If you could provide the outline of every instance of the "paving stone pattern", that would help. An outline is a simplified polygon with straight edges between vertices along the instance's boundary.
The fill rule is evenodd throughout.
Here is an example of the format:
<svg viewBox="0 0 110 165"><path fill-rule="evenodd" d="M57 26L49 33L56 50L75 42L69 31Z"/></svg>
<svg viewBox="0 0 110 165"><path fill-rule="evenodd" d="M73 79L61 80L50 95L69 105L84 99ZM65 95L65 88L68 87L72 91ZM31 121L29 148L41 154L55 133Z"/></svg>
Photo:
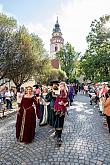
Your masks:
<svg viewBox="0 0 110 165"><path fill-rule="evenodd" d="M65 120L65 124L62 136L63 142L60 148L58 145L57 147L56 140L52 137L53 129L47 126L43 127L39 127L37 123L36 131L36 135L33 143L27 145L22 143L17 142L15 136L15 129L16 115L14 114L9 117L4 119L0 119L0 165L110 165L110 135L108 132L107 126L106 128L103 123L104 117L100 116L99 111L98 113L98 108L89 105L89 97L78 94L73 104L69 109L69 116L66 116Z"/></svg>

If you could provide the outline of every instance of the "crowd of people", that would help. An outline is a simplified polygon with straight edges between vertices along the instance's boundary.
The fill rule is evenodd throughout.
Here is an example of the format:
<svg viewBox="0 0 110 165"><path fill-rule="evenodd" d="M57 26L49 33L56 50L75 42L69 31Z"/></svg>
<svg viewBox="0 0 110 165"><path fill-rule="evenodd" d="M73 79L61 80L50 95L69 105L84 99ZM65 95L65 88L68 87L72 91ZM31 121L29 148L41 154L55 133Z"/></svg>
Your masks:
<svg viewBox="0 0 110 165"><path fill-rule="evenodd" d="M0 111L2 109L2 105L5 104L6 105L6 109L9 110L13 109L13 108L12 104L15 99L16 101L16 98L15 93L13 89L8 89L8 87L4 87L6 88L1 92L0 93Z"/></svg>
<svg viewBox="0 0 110 165"><path fill-rule="evenodd" d="M61 137L64 123L64 119L67 112L67 107L72 105L73 100L75 95L77 92L77 88L75 88L75 85L71 84L68 85L64 82L53 81L48 85L50 86L43 85L45 86L39 87L38 85L34 85L34 89L30 86L26 87L25 91L24 92L18 91L17 94L17 101L19 109L18 111L16 125L16 138L21 142L29 143L33 141L35 135L36 119L36 115L39 120L39 126L43 126L48 124L50 126L55 130L54 134L54 138L57 139L57 143L60 145L62 141Z"/></svg>
<svg viewBox="0 0 110 165"><path fill-rule="evenodd" d="M39 126L43 126L48 125L52 127L54 131L54 138L57 139L57 143L61 146L62 141L61 137L64 123L65 115L68 114L67 107L71 106L73 102L75 96L79 91L81 95L82 94L87 95L90 97L90 105L92 105L94 101L94 103L99 107L99 110L100 114L106 117L106 125L107 125L109 129L109 134L110 132L110 85L105 83L101 84L79 84L81 85L70 83L72 84L67 84L64 82L55 81L51 81L49 85L48 86L44 85L41 86L37 84L37 85L32 86L34 87L29 86L24 89L23 87L17 89L16 97L17 105L18 103L18 108L16 124L16 137L18 141L26 143L29 143L33 141L35 135L36 121L36 116L39 120ZM1 100L6 103L6 108L8 109L12 109L12 103L15 98L15 94L13 90L8 90L8 88L5 89L4 95L0 96Z"/></svg>
<svg viewBox="0 0 110 165"><path fill-rule="evenodd" d="M86 85L86 87L84 87L84 93L87 93L89 95L90 99L90 105L94 104L93 103L93 102L98 106L99 110L101 116L105 116L106 118L106 122L104 124L108 127L109 131L110 134L110 84L108 83L100 83L102 84L98 83L100 84L96 83L98 84Z"/></svg>

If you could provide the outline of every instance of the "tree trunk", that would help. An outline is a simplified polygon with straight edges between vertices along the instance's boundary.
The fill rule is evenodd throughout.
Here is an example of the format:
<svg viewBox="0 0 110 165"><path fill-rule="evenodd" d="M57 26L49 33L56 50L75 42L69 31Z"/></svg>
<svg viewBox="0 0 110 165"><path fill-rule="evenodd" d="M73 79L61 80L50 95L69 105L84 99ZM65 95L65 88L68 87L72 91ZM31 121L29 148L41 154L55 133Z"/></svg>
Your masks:
<svg viewBox="0 0 110 165"><path fill-rule="evenodd" d="M20 90L21 84L17 84L17 86L15 83L17 92L21 91Z"/></svg>

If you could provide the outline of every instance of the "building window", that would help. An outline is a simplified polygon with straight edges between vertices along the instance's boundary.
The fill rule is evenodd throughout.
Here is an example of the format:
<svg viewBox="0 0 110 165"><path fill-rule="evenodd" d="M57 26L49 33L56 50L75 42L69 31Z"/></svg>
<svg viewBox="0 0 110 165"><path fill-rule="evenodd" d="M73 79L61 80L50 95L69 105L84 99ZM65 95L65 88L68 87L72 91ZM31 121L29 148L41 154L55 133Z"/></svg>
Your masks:
<svg viewBox="0 0 110 165"><path fill-rule="evenodd" d="M55 52L58 51L58 47L56 45L55 48Z"/></svg>

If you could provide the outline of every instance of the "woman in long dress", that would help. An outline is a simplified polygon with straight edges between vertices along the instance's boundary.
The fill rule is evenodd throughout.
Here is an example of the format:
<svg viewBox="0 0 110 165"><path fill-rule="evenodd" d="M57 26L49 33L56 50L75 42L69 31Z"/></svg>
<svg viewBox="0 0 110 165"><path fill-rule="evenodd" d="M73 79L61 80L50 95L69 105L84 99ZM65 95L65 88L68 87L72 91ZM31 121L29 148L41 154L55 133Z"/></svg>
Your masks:
<svg viewBox="0 0 110 165"><path fill-rule="evenodd" d="M35 135L36 121L36 115L37 113L37 117L40 118L39 105L39 104L35 96L33 96L33 91L31 86L27 86L29 87L26 87L26 92L25 90L26 94L23 96L20 106L20 108L17 115L16 130L16 138L21 142L29 143L33 140ZM35 105L36 107L36 112L35 109Z"/></svg>
<svg viewBox="0 0 110 165"><path fill-rule="evenodd" d="M40 121L39 125L42 126L46 125L47 123L48 125L48 111L50 111L50 104L51 103L47 102L46 97L48 93L48 88L46 87L44 87L40 98L40 115L41 113L40 117Z"/></svg>

